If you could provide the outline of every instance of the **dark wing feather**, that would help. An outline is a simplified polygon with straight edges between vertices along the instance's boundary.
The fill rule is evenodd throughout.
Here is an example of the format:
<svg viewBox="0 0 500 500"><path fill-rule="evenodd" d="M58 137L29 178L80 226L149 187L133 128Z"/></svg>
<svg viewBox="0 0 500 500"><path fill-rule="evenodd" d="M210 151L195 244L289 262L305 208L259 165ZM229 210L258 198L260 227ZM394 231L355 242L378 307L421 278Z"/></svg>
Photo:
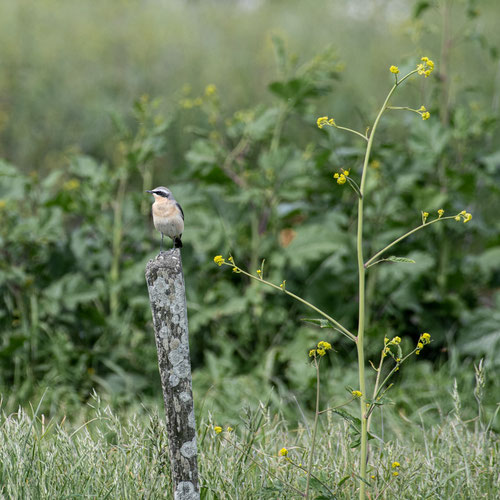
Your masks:
<svg viewBox="0 0 500 500"><path fill-rule="evenodd" d="M176 208L177 206L180 211L182 216L182 218L184 221L184 213L182 209L182 208L178 202L176 202Z"/></svg>

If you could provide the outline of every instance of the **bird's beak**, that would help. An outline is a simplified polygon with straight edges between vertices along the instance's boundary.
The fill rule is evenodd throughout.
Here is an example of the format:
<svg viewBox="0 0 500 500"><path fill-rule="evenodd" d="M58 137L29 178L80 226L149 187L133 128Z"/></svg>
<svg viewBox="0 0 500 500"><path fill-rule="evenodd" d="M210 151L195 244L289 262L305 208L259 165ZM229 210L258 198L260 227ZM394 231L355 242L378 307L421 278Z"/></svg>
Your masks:
<svg viewBox="0 0 500 500"><path fill-rule="evenodd" d="M152 193L152 191L150 190L146 190L146 193Z"/></svg>

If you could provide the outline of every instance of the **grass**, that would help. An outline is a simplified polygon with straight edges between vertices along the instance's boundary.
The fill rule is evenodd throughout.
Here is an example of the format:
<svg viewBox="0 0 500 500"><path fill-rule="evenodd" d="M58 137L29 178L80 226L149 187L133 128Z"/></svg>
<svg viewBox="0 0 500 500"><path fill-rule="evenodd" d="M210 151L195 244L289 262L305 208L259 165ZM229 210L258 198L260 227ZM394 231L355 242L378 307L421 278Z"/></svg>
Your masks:
<svg viewBox="0 0 500 500"><path fill-rule="evenodd" d="M82 424L71 423L69 418L47 420L37 409L27 412L23 409L0 417L0 492L1 498L22 498L26 499L99 498L145 499L169 498L170 485L166 431L163 416L157 413L121 418L94 396L89 419ZM370 441L371 445L368 469L370 480L367 491L372 499L410 498L415 499L484 499L495 498L500 488L499 465L500 440L487 424L479 425L479 419L464 422L460 416L460 402L456 391L453 395L455 409L437 425L426 425L422 414L421 425L408 425L409 438L382 441L377 438ZM305 423L291 429L282 418L261 404L257 409L246 411L233 431L215 434L212 426L222 423L204 419L198 423L199 462L203 499L232 499L301 498L299 492L305 489L307 454L311 430ZM356 495L358 484L356 475L358 450L351 448L349 424L329 413L320 423L312 483L312 498L350 499ZM284 447L289 451L287 457L280 457L277 452ZM399 467L392 467L393 462L399 462Z"/></svg>

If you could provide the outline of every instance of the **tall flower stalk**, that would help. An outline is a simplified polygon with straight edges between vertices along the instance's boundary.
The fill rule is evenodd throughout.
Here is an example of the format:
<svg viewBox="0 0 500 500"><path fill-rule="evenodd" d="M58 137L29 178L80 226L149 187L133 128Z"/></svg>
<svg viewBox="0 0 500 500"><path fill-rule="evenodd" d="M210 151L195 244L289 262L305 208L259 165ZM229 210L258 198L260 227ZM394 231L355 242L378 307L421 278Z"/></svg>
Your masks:
<svg viewBox="0 0 500 500"><path fill-rule="evenodd" d="M431 117L424 105L417 109L398 106L389 106L389 102L400 85L415 74L429 77L435 67L433 61L426 57L422 57L416 68L400 79L398 66L392 66L388 69L394 76L395 81L378 112L371 128L364 134L358 131L338 125L333 118L326 116L317 119L318 128L332 127L349 132L363 139L367 142L359 185L350 175L350 170L342 169L333 176L339 185L349 184L358 196L357 252L359 312L358 313L358 327L356 335L331 316L297 295L287 290L285 279L278 285L265 280L263 265L253 273L245 271L236 265L232 255L226 259L219 255L214 258L214 262L220 266L224 265L232 267L233 272L244 274L250 278L286 294L322 316L322 318L309 321L335 329L356 344L358 364L359 390L352 391L352 399L336 407L344 406L359 397L360 403L360 416L359 441L360 449L359 472L359 499L366 499L366 487L369 483L367 473L369 424L374 409L382 403L382 397L391 386L388 382L404 361L414 354L418 355L423 347L430 342L430 334L426 333L421 334L415 348L408 355L403 355L400 337L395 337L391 340L385 337L379 366L370 365L377 373L372 398L368 398L365 355L366 303L365 276L368 268L385 261L398 262L414 262L409 259L397 257L380 258L386 251L421 229L435 223L452 219L466 223L471 220L472 215L464 210L455 215L444 217L444 209L438 209L436 217L428 221L429 212L422 212L422 224L400 236L365 261L363 253L363 241L364 205L368 167L376 130L383 114L388 110L406 110L417 114L425 121ZM309 355L313 356L317 374L317 386L314 428L309 455L305 497L308 498L310 493L310 480L312 475L314 448L319 415L327 410L319 411L319 357L325 353L320 344L331 345L322 341L315 350L311 350ZM383 360L389 356L394 363L386 376L382 377Z"/></svg>

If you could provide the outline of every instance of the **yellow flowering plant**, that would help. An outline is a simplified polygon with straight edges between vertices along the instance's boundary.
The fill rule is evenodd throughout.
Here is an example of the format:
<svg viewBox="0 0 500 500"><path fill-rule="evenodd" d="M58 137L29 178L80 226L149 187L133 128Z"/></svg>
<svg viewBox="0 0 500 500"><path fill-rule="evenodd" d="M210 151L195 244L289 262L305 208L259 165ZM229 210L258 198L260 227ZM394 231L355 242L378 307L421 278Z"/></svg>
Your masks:
<svg viewBox="0 0 500 500"><path fill-rule="evenodd" d="M250 273L237 266L233 257L226 259L219 255L214 258L215 264L230 266L233 270L289 296L319 314L322 318L309 321L323 327L332 328L353 342L357 352L359 388L350 390L350 399L339 407L359 399L359 419L346 415L349 420L359 422L359 427L354 427L359 436L360 455L358 476L359 480L359 499L366 499L366 488L369 483L367 473L369 425L374 409L383 403L383 396L390 387L389 380L405 361L413 354L418 355L431 340L430 334L426 333L421 334L414 348L407 354L403 353L401 338L397 336L391 339L385 337L378 367L370 363L376 374L371 397L368 397L365 351L366 311L366 274L371 267L384 262L403 263L413 263L413 260L397 256L381 257L390 249L413 234L436 223L453 219L457 221L469 222L473 216L464 209L456 215L445 215L444 209L422 210L420 224L396 239L367 259L364 256L364 244L365 200L368 174L373 144L377 128L384 113L391 110L405 110L417 114L425 121L431 119L431 114L423 104L417 108L406 106L393 106L389 104L394 95L401 85L415 76L429 77L435 68L434 62L425 56L420 59L415 68L400 78L399 66L391 65L389 71L394 75L395 81L378 112L373 123L364 133L339 125L333 118L326 115L318 118L316 122L319 129L331 128L346 131L363 139L366 143L363 165L357 182L353 177L351 169L343 169L333 174L334 181L341 186L348 183L356 193L358 202L357 223L358 315L357 331L353 332L327 313L289 290L285 286L286 280L277 285L263 277L263 266L255 273ZM315 434L318 418L321 413L332 410L342 415L336 408L319 411L320 384L319 367L321 360L331 348L331 344L323 340L314 348L309 350L309 356L316 368L317 380L316 411L308 465L305 497L309 498L309 486L313 461ZM385 364L390 358L393 363L384 379L381 372ZM394 477L398 474L398 464L394 468Z"/></svg>

